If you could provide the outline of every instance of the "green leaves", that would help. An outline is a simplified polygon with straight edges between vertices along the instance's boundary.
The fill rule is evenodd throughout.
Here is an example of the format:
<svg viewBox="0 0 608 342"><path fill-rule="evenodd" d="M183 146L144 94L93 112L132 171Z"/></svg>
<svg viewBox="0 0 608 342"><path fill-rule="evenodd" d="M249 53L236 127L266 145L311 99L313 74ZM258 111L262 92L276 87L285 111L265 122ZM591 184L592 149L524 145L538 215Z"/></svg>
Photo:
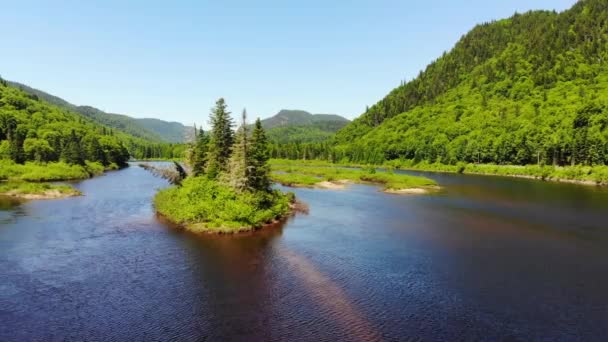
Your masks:
<svg viewBox="0 0 608 342"><path fill-rule="evenodd" d="M396 88L352 123L337 133L334 145L325 147L325 152L316 144L280 146L272 157L342 159L360 163L375 163L398 158L453 164L460 161L466 162L528 164L603 164L608 162L607 144L608 68L604 57L608 55L608 32L605 27L608 16L605 0L589 0L576 3L571 10L560 13L537 11L514 16L510 19L479 25L464 36L453 49L429 65L417 78Z"/></svg>
<svg viewBox="0 0 608 342"><path fill-rule="evenodd" d="M289 210L289 197L277 191L267 192L245 192L239 193L233 188L206 177L190 177L183 182L181 187L173 187L161 190L156 196L154 201L157 211L171 220L194 231L213 231L232 232L252 229L286 214Z"/></svg>

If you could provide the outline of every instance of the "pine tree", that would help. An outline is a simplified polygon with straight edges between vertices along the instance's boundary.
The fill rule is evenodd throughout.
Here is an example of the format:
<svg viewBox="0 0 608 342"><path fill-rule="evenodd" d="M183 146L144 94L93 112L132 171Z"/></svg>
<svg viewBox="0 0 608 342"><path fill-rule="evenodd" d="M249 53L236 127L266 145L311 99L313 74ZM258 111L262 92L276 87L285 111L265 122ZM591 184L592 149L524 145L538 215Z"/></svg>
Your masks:
<svg viewBox="0 0 608 342"><path fill-rule="evenodd" d="M23 164L25 161L25 155L23 146L24 142L24 138L25 134L18 129L17 129L9 135L9 150L10 158L16 163Z"/></svg>
<svg viewBox="0 0 608 342"><path fill-rule="evenodd" d="M249 186L256 191L270 191L270 169L268 163L269 156L267 139L263 128L259 118L255 121L255 126L251 137L250 152Z"/></svg>
<svg viewBox="0 0 608 342"><path fill-rule="evenodd" d="M206 172L209 178L217 178L220 173L226 171L228 166L228 162L230 158L231 149L234 139L234 134L232 130L233 124L230 114L227 110L227 107L223 98L221 98L216 102L216 106L212 109L210 121L211 127L207 168Z"/></svg>
<svg viewBox="0 0 608 342"><path fill-rule="evenodd" d="M65 162L72 164L84 165L84 154L82 149L80 145L80 142L75 132L75 130L71 130L70 136L69 136L67 141L62 152L62 157Z"/></svg>
<svg viewBox="0 0 608 342"><path fill-rule="evenodd" d="M232 149L232 153L229 162L229 168L226 181L231 187L240 192L250 190L249 171L250 166L248 133L248 129L246 121L246 110L243 110L241 124L237 131L235 139L235 143Z"/></svg>
<svg viewBox="0 0 608 342"><path fill-rule="evenodd" d="M105 165L107 164L107 160L106 160L104 152L96 136L90 136L86 138L86 143L84 144L84 148L85 156L87 160L100 162Z"/></svg>
<svg viewBox="0 0 608 342"><path fill-rule="evenodd" d="M26 133L22 131L18 125L17 119L13 116L9 114L2 114L0 117L0 130L2 133L0 136L5 135L9 143L9 153L10 159L17 163L23 163L25 160L25 155L23 145Z"/></svg>
<svg viewBox="0 0 608 342"><path fill-rule="evenodd" d="M207 159L209 146L209 137L201 128L197 134L195 129L196 138L195 143L192 151L191 158L191 162L192 172L194 176L198 176L205 173L205 168L207 163Z"/></svg>

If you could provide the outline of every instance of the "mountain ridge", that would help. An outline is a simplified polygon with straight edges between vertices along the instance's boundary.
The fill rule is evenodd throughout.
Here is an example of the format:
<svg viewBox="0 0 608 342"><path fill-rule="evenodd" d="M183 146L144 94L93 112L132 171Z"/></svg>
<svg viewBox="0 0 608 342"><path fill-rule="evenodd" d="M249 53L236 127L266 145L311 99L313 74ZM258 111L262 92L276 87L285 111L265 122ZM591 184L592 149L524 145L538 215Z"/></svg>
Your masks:
<svg viewBox="0 0 608 342"><path fill-rule="evenodd" d="M12 81L6 81L11 85L48 102L52 104L81 114L90 118L97 122L119 130L139 138L153 142L157 142L180 143L185 141L187 135L192 128L175 121L167 121L155 118L136 118L123 114L109 113L89 105L75 105L57 96L18 82Z"/></svg>
<svg viewBox="0 0 608 342"><path fill-rule="evenodd" d="M294 143L317 142L325 141L331 139L338 130L346 126L351 121L337 114L312 114L303 110L296 110L282 109L272 117L261 120L262 125L267 132L270 141L277 143Z"/></svg>

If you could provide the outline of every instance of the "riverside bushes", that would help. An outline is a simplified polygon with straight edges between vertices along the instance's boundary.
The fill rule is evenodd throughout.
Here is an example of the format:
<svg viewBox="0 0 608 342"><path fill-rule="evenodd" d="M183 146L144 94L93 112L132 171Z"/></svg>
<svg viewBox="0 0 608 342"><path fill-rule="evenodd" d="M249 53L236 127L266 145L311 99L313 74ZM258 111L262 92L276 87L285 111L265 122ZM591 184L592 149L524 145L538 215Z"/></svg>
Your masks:
<svg viewBox="0 0 608 342"><path fill-rule="evenodd" d="M45 163L27 162L24 164L18 164L8 160L0 160L0 180L10 180L35 182L54 181L85 179L95 175L100 175L105 169L114 169L118 168L116 164L110 164L107 168L98 162L91 162L87 161L84 165L68 164L64 162L53 162Z"/></svg>
<svg viewBox="0 0 608 342"><path fill-rule="evenodd" d="M39 183L25 182L0 182L0 194L7 194L13 196L20 197L30 195L40 195L42 199L44 195L52 194L53 195L46 198L56 198L68 196L73 196L82 194L79 191L68 185L60 184Z"/></svg>
<svg viewBox="0 0 608 342"><path fill-rule="evenodd" d="M253 229L282 216L289 212L290 197L276 190L268 192L248 192L238 193L235 189L211 179L202 176L187 178L180 187L172 187L160 191L155 198L154 204L158 212L165 216L175 223L186 226L189 230L197 232L209 231L216 232L233 232Z"/></svg>

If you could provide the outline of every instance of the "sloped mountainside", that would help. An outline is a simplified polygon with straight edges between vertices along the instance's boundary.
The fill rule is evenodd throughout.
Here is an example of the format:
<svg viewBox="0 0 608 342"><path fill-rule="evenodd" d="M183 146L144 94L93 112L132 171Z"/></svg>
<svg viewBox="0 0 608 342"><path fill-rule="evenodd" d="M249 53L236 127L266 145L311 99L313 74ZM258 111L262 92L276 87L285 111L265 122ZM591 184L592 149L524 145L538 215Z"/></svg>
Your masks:
<svg viewBox="0 0 608 342"><path fill-rule="evenodd" d="M262 120L262 126L266 129L270 140L279 143L306 142L317 142L326 140L333 137L334 133L347 125L350 121L342 116L331 114L314 114L301 110L286 110L284 109L272 117Z"/></svg>
<svg viewBox="0 0 608 342"><path fill-rule="evenodd" d="M378 155L387 160L399 158L454 163L458 161L521 164L539 163L568 164L605 164L608 160L608 0L580 0L570 9L560 13L549 11L533 11L477 26L459 40L453 49L433 62L413 80L401 85L336 134L335 142L350 160L363 161Z"/></svg>
<svg viewBox="0 0 608 342"><path fill-rule="evenodd" d="M17 82L9 82L9 84L25 92L42 99L47 102L52 104L86 116L99 123L137 137L153 142L162 142L179 143L185 141L189 130L194 129L177 122L169 122L158 119L148 118L134 118L126 115L120 114L107 113L94 107L88 106L78 106L70 103L61 98Z"/></svg>

